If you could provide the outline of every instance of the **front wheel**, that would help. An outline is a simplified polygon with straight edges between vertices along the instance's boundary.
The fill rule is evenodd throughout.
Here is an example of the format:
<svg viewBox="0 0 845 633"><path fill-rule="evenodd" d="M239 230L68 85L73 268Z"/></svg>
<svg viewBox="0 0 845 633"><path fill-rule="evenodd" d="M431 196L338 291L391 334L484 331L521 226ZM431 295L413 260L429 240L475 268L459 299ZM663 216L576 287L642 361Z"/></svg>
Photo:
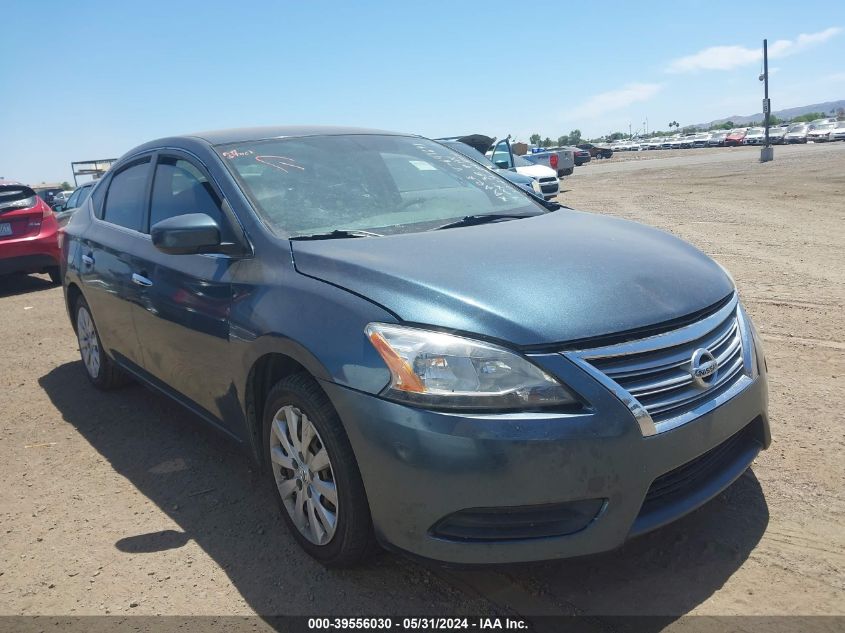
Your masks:
<svg viewBox="0 0 845 633"><path fill-rule="evenodd" d="M50 267L47 271L51 281L55 285L61 285L62 281L61 275L59 267Z"/></svg>
<svg viewBox="0 0 845 633"><path fill-rule="evenodd" d="M306 552L328 567L345 567L360 563L376 549L369 507L360 473L350 444L337 413L318 383L309 374L299 373L282 380L269 392L264 409L264 447L270 475L284 519L293 535Z"/></svg>

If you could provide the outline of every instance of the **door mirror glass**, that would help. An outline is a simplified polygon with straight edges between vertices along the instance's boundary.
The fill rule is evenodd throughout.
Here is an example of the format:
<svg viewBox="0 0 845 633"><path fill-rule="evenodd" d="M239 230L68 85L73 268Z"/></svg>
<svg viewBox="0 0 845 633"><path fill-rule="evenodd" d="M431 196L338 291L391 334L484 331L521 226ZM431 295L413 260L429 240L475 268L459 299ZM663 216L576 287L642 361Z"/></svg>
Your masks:
<svg viewBox="0 0 845 633"><path fill-rule="evenodd" d="M219 252L221 247L220 226L209 216L202 213L188 213L174 216L160 221L151 227L151 238L154 246L163 252L170 254L194 254Z"/></svg>

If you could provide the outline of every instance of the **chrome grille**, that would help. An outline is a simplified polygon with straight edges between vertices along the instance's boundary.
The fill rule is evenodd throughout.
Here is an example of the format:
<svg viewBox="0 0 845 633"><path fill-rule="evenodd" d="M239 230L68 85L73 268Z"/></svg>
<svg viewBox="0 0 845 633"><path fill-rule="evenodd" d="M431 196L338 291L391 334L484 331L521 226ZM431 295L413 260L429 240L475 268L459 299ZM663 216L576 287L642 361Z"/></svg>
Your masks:
<svg viewBox="0 0 845 633"><path fill-rule="evenodd" d="M755 376L755 366L752 360L752 344L745 316L734 294L726 304L712 314L695 323L664 334L615 345L566 353L567 356L611 389L634 412L645 435L662 432L681 425L721 404L747 386ZM706 349L717 361L718 368L706 384L697 384L691 372L692 356L699 349Z"/></svg>

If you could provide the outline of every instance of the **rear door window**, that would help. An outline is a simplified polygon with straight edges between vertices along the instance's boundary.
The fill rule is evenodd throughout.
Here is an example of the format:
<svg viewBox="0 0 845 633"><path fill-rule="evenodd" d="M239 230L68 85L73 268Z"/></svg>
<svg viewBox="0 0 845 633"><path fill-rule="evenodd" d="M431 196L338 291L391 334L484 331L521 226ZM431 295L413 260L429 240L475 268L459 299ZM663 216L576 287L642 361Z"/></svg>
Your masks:
<svg viewBox="0 0 845 633"><path fill-rule="evenodd" d="M107 222L136 231L142 231L145 224L145 202L150 166L149 158L144 161L133 164L117 173L111 179L106 196L103 219Z"/></svg>
<svg viewBox="0 0 845 633"><path fill-rule="evenodd" d="M66 206L68 209L75 208L79 206L82 195L86 188L79 188L71 194L67 201Z"/></svg>
<svg viewBox="0 0 845 633"><path fill-rule="evenodd" d="M79 197L77 201L77 206L84 204L90 195L93 189L93 185L89 185L91 186L86 186L80 189L79 193Z"/></svg>

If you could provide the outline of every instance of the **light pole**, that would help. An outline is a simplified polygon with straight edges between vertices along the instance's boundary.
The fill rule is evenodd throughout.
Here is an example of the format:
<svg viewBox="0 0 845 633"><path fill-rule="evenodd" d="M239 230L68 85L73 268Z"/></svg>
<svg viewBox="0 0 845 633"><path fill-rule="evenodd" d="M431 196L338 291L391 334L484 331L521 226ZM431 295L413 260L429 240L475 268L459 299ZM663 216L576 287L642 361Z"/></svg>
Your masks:
<svg viewBox="0 0 845 633"><path fill-rule="evenodd" d="M759 77L764 83L764 92L763 107L765 131L765 143L763 148L761 149L760 162L768 162L773 160L773 149L770 144L769 130L770 124L771 103L769 97L767 46L767 39L763 39L763 66L764 64L763 74Z"/></svg>

